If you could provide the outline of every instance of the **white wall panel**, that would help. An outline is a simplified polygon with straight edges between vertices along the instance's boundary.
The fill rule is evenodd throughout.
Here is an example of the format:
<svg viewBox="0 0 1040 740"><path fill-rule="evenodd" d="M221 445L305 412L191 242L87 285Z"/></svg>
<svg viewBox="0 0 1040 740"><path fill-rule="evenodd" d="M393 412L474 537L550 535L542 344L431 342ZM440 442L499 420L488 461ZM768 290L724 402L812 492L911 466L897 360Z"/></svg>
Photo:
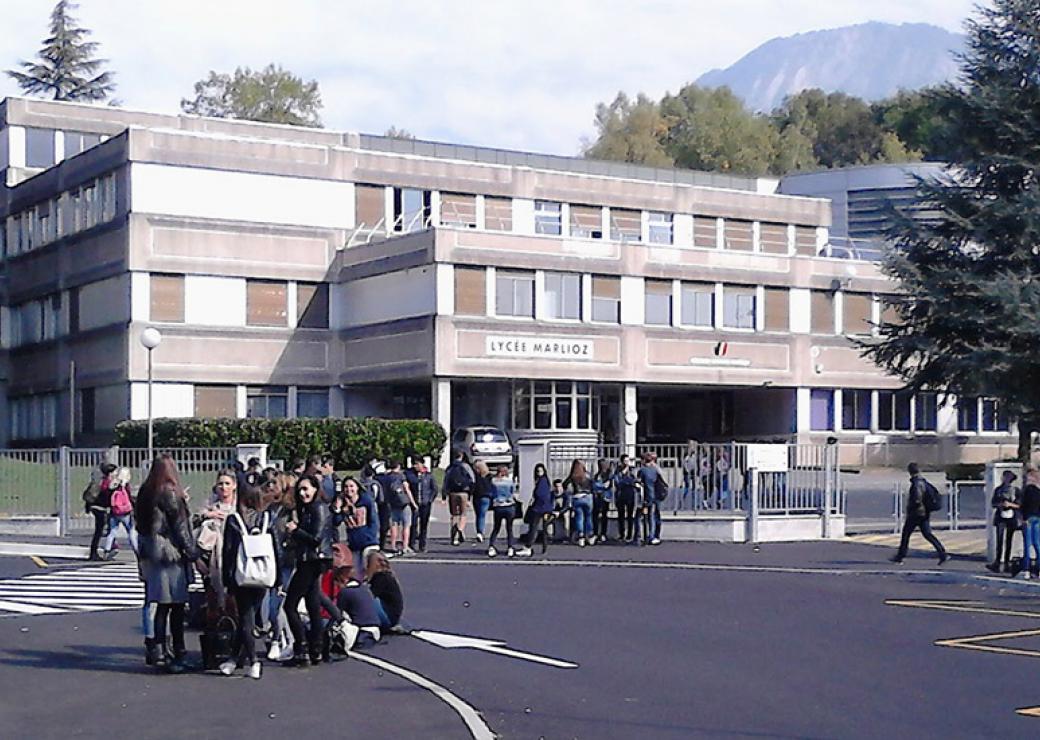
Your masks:
<svg viewBox="0 0 1040 740"><path fill-rule="evenodd" d="M796 333L810 334L811 326L811 294L809 289L801 288L793 288L789 291L790 309L790 332Z"/></svg>
<svg viewBox="0 0 1040 740"><path fill-rule="evenodd" d="M131 321L147 322L151 320L150 315L150 274L145 272L131 272L130 277L131 305Z"/></svg>
<svg viewBox="0 0 1040 740"><path fill-rule="evenodd" d="M339 298L342 302L338 313L345 326L350 327L385 322L404 318L436 314L437 309L436 294L436 273L433 264L421 267L399 271L348 282L341 287Z"/></svg>
<svg viewBox="0 0 1040 740"><path fill-rule="evenodd" d="M153 418L185 418L194 416L194 386L190 384L166 383L153 383ZM131 419L147 419L148 404L147 383L136 382L131 384Z"/></svg>
<svg viewBox="0 0 1040 740"><path fill-rule="evenodd" d="M232 278L211 276L185 275L185 323L209 326L246 326L246 280L241 278Z"/></svg>
<svg viewBox="0 0 1040 740"><path fill-rule="evenodd" d="M130 314L130 288L129 273L82 286L79 291L79 330L84 330L128 321Z"/></svg>

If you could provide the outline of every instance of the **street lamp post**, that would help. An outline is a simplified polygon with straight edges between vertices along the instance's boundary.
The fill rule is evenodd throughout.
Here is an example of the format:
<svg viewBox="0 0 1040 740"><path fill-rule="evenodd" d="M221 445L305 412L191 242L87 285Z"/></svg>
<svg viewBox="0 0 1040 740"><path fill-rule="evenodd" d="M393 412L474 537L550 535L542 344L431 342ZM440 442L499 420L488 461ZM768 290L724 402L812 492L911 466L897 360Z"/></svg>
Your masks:
<svg viewBox="0 0 1040 740"><path fill-rule="evenodd" d="M140 342L147 351L147 441L149 466L154 455L153 444L153 350L161 343L162 337L161 333L153 327L148 327L141 333Z"/></svg>

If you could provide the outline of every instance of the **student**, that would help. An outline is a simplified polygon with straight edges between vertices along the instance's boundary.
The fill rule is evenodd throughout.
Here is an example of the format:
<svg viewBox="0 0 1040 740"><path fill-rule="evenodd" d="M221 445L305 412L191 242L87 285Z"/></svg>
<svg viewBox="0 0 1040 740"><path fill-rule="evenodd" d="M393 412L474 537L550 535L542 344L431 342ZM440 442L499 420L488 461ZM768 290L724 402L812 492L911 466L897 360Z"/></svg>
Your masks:
<svg viewBox="0 0 1040 740"><path fill-rule="evenodd" d="M553 510L555 514L553 529L553 538L555 542L572 541L575 535L573 511L570 505L569 496L562 479L553 479L552 484L552 492ZM548 536L544 532L542 536Z"/></svg>
<svg viewBox="0 0 1040 740"><path fill-rule="evenodd" d="M366 563L366 579L373 595L381 629L386 630L392 630L399 625L404 609L404 600L403 593L386 557L382 552L375 551L370 554Z"/></svg>
<svg viewBox="0 0 1040 740"><path fill-rule="evenodd" d="M240 665L244 666L252 679L261 679L262 665L256 654L254 628L262 601L268 589L260 586L245 585L238 582L238 559L245 535L266 533L270 540L274 555L275 589L280 587L280 563L278 539L271 527L271 515L260 510L260 495L256 488L248 487L239 491L237 509L226 521L222 545L222 579L234 599L237 609L238 620L236 641L238 650L237 656L230 657L219 666L220 673L230 677Z"/></svg>
<svg viewBox="0 0 1040 740"><path fill-rule="evenodd" d="M360 630L355 647L362 648L379 642L381 638L380 620L375 599L368 584L359 580L352 564L346 564L336 570L334 577L339 589L336 603L342 614Z"/></svg>
<svg viewBox="0 0 1040 740"><path fill-rule="evenodd" d="M379 516L377 506L368 492L351 476L343 481L342 497L334 504L333 511L337 527L340 521L346 526L348 547L352 555L355 572L359 577L363 577L365 560L371 551L378 549L379 543Z"/></svg>
<svg viewBox="0 0 1040 740"><path fill-rule="evenodd" d="M637 476L628 455L622 455L619 459L617 470L614 477L615 496L618 515L618 522L619 540L633 545L636 541L636 520Z"/></svg>
<svg viewBox="0 0 1040 740"><path fill-rule="evenodd" d="M530 548L534 543L539 531L541 531L543 538L547 537L544 528L545 519L546 515L552 514L554 508L552 487L550 483L545 465L537 462L533 470L533 486L532 499L525 516L528 527L524 537L524 556L531 556Z"/></svg>
<svg viewBox="0 0 1040 740"><path fill-rule="evenodd" d="M994 491L991 502L994 512L993 522L996 533L996 551L994 561L986 566L991 572L1010 572L1010 560L1013 537L1015 532L1019 527L1020 518L1019 489L1013 485L1018 476L1010 470L1005 470L1002 475L1002 482Z"/></svg>
<svg viewBox="0 0 1040 740"><path fill-rule="evenodd" d="M513 526L518 500L516 496L516 488L507 466L498 466L496 475L492 480L492 488L491 509L493 513L493 526L490 536L487 554L490 559L497 556L498 552L494 545L503 524L505 528L507 543L507 556L511 558L517 555L514 545ZM522 551L521 555L527 555Z"/></svg>
<svg viewBox="0 0 1040 740"><path fill-rule="evenodd" d="M577 543L579 547L584 547L593 538L592 507L593 496L592 489L592 481L583 462L578 459L574 459L563 487L570 493L570 504L574 514L574 527L577 537Z"/></svg>
<svg viewBox="0 0 1040 740"><path fill-rule="evenodd" d="M1020 512L1022 519L1023 539L1024 543L1022 565L1023 578L1032 579L1033 550L1040 561L1040 472L1031 467L1027 470L1025 477L1025 484L1021 493Z"/></svg>
<svg viewBox="0 0 1040 740"><path fill-rule="evenodd" d="M465 454L462 450L455 450L453 460L446 470L444 478L444 490L448 498L449 510L451 521L451 546L457 546L464 541L465 517L467 501L475 483L475 474L466 461Z"/></svg>
<svg viewBox="0 0 1040 740"><path fill-rule="evenodd" d="M335 458L326 452L320 459L319 471L322 476L322 494L323 500L327 503L331 503L335 497L339 490L340 484L335 474Z"/></svg>
<svg viewBox="0 0 1040 740"><path fill-rule="evenodd" d="M98 550L106 526L108 522L109 488L111 482L110 478L118 467L110 463L102 463L92 474L92 480L82 495L86 511L94 517L94 527L89 550L89 561L99 561L103 559Z"/></svg>
<svg viewBox="0 0 1040 740"><path fill-rule="evenodd" d="M293 658L291 653L293 638L283 606L286 594L285 590L295 570L296 556L295 546L286 526L294 518L295 504L295 488L298 478L295 474L278 474L275 480L279 495L267 508L271 530L278 544L280 559L279 587L268 590L267 621L269 625L271 642L268 653L268 659L280 662Z"/></svg>
<svg viewBox="0 0 1040 740"><path fill-rule="evenodd" d="M910 476L909 494L907 499L906 518L898 551L890 560L901 565L908 551L910 537L914 530L919 528L923 536L936 549L940 566L947 560L948 556L942 544L932 532L930 524L930 512L927 507L925 498L930 485L920 473L918 465L912 461L906 468Z"/></svg>
<svg viewBox="0 0 1040 740"><path fill-rule="evenodd" d="M298 480L295 489L295 517L285 525L296 549L296 570L287 588L286 603L286 616L294 638L294 656L291 663L300 667L320 663L322 639L320 577L332 562L332 517L329 509L320 499L321 482L315 477L306 475ZM309 631L304 635L303 624L296 606L304 598L309 619Z"/></svg>
<svg viewBox="0 0 1040 740"><path fill-rule="evenodd" d="M656 484L661 472L657 466L657 455L652 452L646 452L643 456L641 465L638 472L639 481L641 484L643 497L642 506L642 513L644 520L644 528L645 545L661 545L661 522L660 505L655 493Z"/></svg>
<svg viewBox="0 0 1040 740"><path fill-rule="evenodd" d="M493 490L492 477L488 465L483 461L477 461L472 465L475 475L475 481L472 490L472 503L475 514L475 538L478 543L482 543L484 539L484 532L486 528L486 516L490 507Z"/></svg>
<svg viewBox="0 0 1040 740"><path fill-rule="evenodd" d="M673 513L684 507L688 498L692 503L696 494L699 463L698 444L696 440L690 439L687 444L686 451L682 460L683 484L682 493L675 505Z"/></svg>
<svg viewBox="0 0 1040 740"><path fill-rule="evenodd" d="M418 505L417 511L414 518L412 540L418 552L426 552L429 524L433 503L438 495L439 491L435 480L423 463L422 458L415 454L412 466L405 472L409 485Z"/></svg>
<svg viewBox="0 0 1040 740"><path fill-rule="evenodd" d="M154 641L163 651L167 673L183 673L186 669L185 658L184 619L191 565L199 560L200 554L191 529L186 497L180 484L177 469L172 457L164 454L153 462L146 479L139 490L135 511L139 540L139 563L145 585L146 601L158 604L155 616ZM172 634L172 654L168 654L166 638L167 622Z"/></svg>
<svg viewBox="0 0 1040 740"><path fill-rule="evenodd" d="M134 501L130 485L131 473L126 467L120 469L112 476L108 489L108 505L109 509L108 522L109 531L104 546L104 557L109 560L116 554L116 537L118 529L121 525L125 529L131 547L136 555L138 548L138 542L137 533L133 526L133 513Z"/></svg>
<svg viewBox="0 0 1040 740"><path fill-rule="evenodd" d="M597 471L592 480L593 502L592 516L593 524L593 535L590 544L608 541L609 513L610 506L613 495L613 474L608 460L600 458L597 462Z"/></svg>
<svg viewBox="0 0 1040 740"><path fill-rule="evenodd" d="M390 505L391 517L391 529L390 536L391 550L398 555L408 555L414 552L410 547L410 536L413 513L418 507L408 482L403 473L401 463L397 461L391 461L389 465L390 471L387 475L385 490Z"/></svg>

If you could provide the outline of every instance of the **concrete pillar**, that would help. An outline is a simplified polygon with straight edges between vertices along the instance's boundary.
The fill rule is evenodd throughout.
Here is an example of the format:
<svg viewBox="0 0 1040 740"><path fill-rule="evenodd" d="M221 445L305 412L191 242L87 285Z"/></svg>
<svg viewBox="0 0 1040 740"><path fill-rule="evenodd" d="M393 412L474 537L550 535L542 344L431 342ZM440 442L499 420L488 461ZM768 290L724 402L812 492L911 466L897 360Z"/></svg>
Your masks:
<svg viewBox="0 0 1040 740"><path fill-rule="evenodd" d="M798 434L809 433L811 430L811 388L796 388L796 430Z"/></svg>
<svg viewBox="0 0 1040 740"><path fill-rule="evenodd" d="M954 396L950 395L943 400L941 395L937 401L936 424L936 431L938 435L952 435L957 433L957 413L956 400Z"/></svg>
<svg viewBox="0 0 1040 740"><path fill-rule="evenodd" d="M637 441L636 431L638 418L637 403L637 386L633 384L626 384L623 388L622 398L620 427L622 431L622 440L626 452L634 454Z"/></svg>
<svg viewBox="0 0 1040 740"><path fill-rule="evenodd" d="M450 379L438 378L432 378L431 401L432 418L444 428L448 441L443 449L439 463L441 467L446 467L450 461L450 436L452 432L452 384Z"/></svg>

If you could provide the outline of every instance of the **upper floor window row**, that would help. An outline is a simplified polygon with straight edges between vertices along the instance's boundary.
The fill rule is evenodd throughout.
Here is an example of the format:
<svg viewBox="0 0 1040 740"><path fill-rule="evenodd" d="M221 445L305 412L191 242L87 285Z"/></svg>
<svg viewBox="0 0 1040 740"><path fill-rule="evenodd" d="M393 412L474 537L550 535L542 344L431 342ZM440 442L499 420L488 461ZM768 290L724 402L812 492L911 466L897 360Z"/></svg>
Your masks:
<svg viewBox="0 0 1040 740"><path fill-rule="evenodd" d="M260 327L290 327L291 288L295 288L295 321L291 324L297 328L325 329L329 327L329 302L328 285L324 283L291 283L273 280L247 279L245 287L245 325ZM187 305L186 276L174 274L151 274L149 281L149 321L169 323L184 323L206 307ZM194 295L196 302L207 300L208 295Z"/></svg>
<svg viewBox="0 0 1040 740"><path fill-rule="evenodd" d="M61 160L70 158L100 143L102 139L101 134L77 131L68 131L31 127L24 127L25 146L24 151L24 165L29 168L40 169L51 167ZM18 161L18 158L12 157L12 161Z"/></svg>
<svg viewBox="0 0 1040 740"><path fill-rule="evenodd" d="M3 257L16 256L42 247L58 239L84 231L114 219L116 214L117 192L117 179L114 173L93 180L83 185L9 216L5 222L3 246L4 250Z"/></svg>

